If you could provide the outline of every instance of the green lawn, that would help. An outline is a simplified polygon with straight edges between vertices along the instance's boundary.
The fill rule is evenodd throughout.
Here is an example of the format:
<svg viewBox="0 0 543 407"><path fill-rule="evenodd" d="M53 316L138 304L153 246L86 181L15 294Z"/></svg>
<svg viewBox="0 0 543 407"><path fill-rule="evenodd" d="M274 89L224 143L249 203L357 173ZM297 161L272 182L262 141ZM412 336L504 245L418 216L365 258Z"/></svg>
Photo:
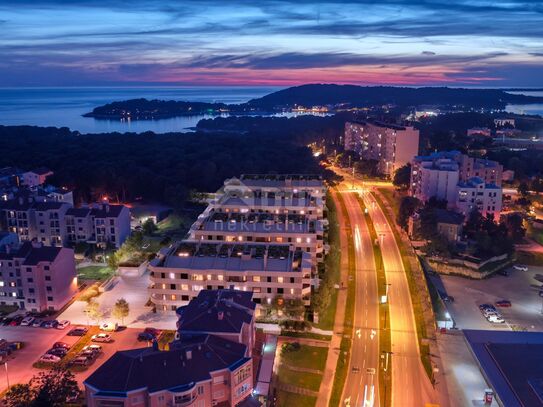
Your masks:
<svg viewBox="0 0 543 407"><path fill-rule="evenodd" d="M301 344L299 350L281 353L281 361L289 365L299 367L320 370L324 370L328 351L328 348L311 346Z"/></svg>
<svg viewBox="0 0 543 407"><path fill-rule="evenodd" d="M328 243L330 246L330 250L326 257L324 262L325 268L325 278L333 285L339 283L340 277L340 252L339 225L337 219L337 209L329 193L328 192L326 200L326 205L328 209L327 218L329 222L328 239ZM318 328L325 330L333 330L335 319L338 291L334 288L331 292L329 305L319 314L319 323L314 325Z"/></svg>
<svg viewBox="0 0 543 407"><path fill-rule="evenodd" d="M110 277L114 274L114 270L113 270L106 266L85 266L87 267L78 268L77 271L78 275L78 279L83 280L98 280L103 281Z"/></svg>
<svg viewBox="0 0 543 407"><path fill-rule="evenodd" d="M316 402L316 397L301 395L280 390L278 390L277 395L277 407L311 407L315 406Z"/></svg>
<svg viewBox="0 0 543 407"><path fill-rule="evenodd" d="M318 374L303 372L295 371L290 369L283 365L281 365L278 372L277 376L279 381L286 384L293 385L299 387L303 387L307 389L319 392L320 384L322 379L322 375Z"/></svg>

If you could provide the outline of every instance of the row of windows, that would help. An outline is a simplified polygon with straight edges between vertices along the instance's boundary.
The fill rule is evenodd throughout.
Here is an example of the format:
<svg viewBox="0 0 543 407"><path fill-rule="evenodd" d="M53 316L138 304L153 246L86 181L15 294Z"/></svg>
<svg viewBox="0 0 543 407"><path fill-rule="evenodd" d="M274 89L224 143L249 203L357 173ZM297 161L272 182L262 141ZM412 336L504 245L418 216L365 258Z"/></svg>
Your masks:
<svg viewBox="0 0 543 407"><path fill-rule="evenodd" d="M286 277L280 276L276 277L266 276L267 277L259 276L246 277L244 276L233 276L226 279L229 281L234 281L244 282L248 281L259 282L265 282L270 283L274 282L281 283L288 283L286 282L294 283L296 282L295 277ZM223 281L225 280L224 275L219 275L209 274L205 275L201 274L194 274L190 275L186 273L177 273L171 272L168 274L168 278L174 280L180 279L182 280L203 281L215 281L213 280ZM167 278L166 273L162 272L164 273L160 273L160 278L164 279ZM175 288L175 284L171 284L173 290ZM165 289L165 284L163 284L163 285Z"/></svg>

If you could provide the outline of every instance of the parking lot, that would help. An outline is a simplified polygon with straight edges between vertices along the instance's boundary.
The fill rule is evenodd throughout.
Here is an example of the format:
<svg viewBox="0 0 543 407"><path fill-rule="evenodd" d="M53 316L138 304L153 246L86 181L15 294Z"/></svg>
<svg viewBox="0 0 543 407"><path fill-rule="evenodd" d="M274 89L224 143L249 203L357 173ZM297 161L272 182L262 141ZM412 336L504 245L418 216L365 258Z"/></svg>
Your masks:
<svg viewBox="0 0 543 407"><path fill-rule="evenodd" d="M14 352L9 356L7 364L7 373L3 366L0 370L0 392L6 389L9 381L10 385L27 382L41 370L31 366L56 342L61 341L73 346L81 337L65 335L71 330L72 326L63 330L25 327L27 326L0 326L0 337L9 341L20 341L24 343L23 348ZM128 328L111 334L115 342L109 343L99 343L103 351L94 362L85 371L75 373L80 386L85 379L118 350L123 350L149 346L144 342L137 342L137 336L141 329L132 329Z"/></svg>
<svg viewBox="0 0 543 407"><path fill-rule="evenodd" d="M528 271L521 271L509 269L509 276L496 275L484 280L471 280L463 277L447 276L435 276L431 277L438 287L448 295L453 297L454 301L446 304L448 311L456 323L456 327L463 329L482 329L505 330L516 329L532 331L543 330L543 317L542 312L543 298L539 296L539 287L543 285L543 267L530 267ZM493 304L503 299L511 301L512 305L510 308L498 308L505 320L505 324L492 323L488 322L477 307L484 303Z"/></svg>

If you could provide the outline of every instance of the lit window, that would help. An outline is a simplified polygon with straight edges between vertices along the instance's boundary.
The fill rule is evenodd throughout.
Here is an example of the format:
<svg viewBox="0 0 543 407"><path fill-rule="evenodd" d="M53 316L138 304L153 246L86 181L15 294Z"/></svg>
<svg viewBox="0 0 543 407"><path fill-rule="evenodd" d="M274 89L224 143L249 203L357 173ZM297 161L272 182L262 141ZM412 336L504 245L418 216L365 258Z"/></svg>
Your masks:
<svg viewBox="0 0 543 407"><path fill-rule="evenodd" d="M302 238L298 237L296 239L296 243L301 243L302 242Z"/></svg>
<svg viewBox="0 0 543 407"><path fill-rule="evenodd" d="M169 275L170 280L171 279L175 279L175 273L171 272Z"/></svg>
<svg viewBox="0 0 543 407"><path fill-rule="evenodd" d="M261 281L261 277L259 276L253 276L253 282L259 282Z"/></svg>
<svg viewBox="0 0 543 407"><path fill-rule="evenodd" d="M181 284L181 290L186 291L190 290L189 289L188 285L186 284Z"/></svg>
<svg viewBox="0 0 543 407"><path fill-rule="evenodd" d="M284 280L283 277L278 277L278 283L283 283Z"/></svg>
<svg viewBox="0 0 543 407"><path fill-rule="evenodd" d="M207 280L212 280L212 275L210 274L207 275Z"/></svg>
<svg viewBox="0 0 543 407"><path fill-rule="evenodd" d="M223 277L224 279L223 275L219 275L217 276L219 281L223 281Z"/></svg>
<svg viewBox="0 0 543 407"><path fill-rule="evenodd" d="M292 287L290 290L290 294L294 294L294 290Z"/></svg>

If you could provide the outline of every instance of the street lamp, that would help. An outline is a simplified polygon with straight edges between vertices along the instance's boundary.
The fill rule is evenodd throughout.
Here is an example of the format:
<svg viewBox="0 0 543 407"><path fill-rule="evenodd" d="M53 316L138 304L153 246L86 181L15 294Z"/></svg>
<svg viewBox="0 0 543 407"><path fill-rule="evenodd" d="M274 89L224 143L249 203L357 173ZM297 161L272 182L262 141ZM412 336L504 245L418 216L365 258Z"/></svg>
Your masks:
<svg viewBox="0 0 543 407"><path fill-rule="evenodd" d="M7 388L9 391L10 386L9 379L8 369L8 365L7 361L3 364L5 364L6 377L7 383Z"/></svg>

